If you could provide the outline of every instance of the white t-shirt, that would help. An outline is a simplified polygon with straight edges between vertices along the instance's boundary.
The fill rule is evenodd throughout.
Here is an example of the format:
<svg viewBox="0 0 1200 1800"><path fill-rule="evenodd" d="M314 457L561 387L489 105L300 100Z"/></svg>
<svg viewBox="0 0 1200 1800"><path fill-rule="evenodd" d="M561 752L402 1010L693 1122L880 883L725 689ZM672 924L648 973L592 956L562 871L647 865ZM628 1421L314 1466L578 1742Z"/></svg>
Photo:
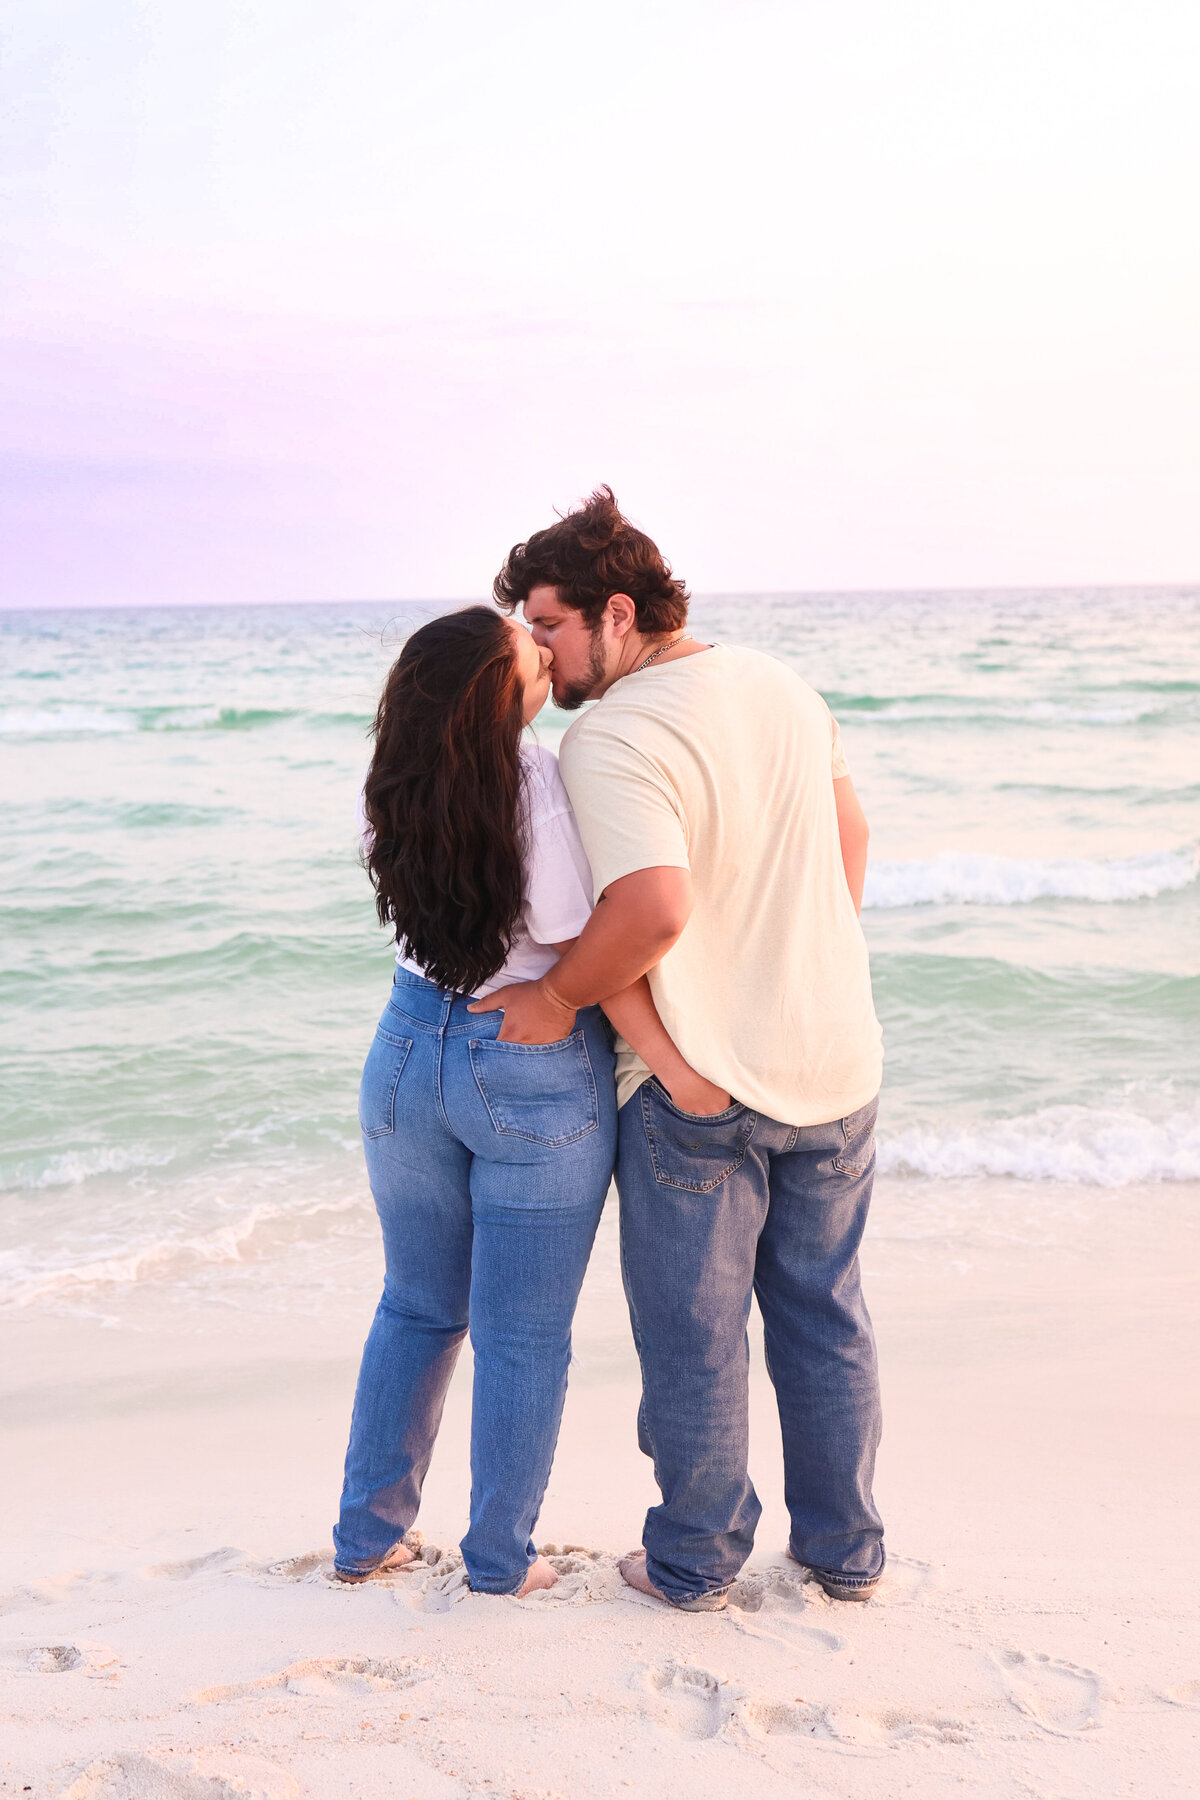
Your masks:
<svg viewBox="0 0 1200 1800"><path fill-rule="evenodd" d="M592 876L554 752L525 740L519 748L524 772L523 794L527 813L525 894L521 917L508 958L494 977L474 990L480 998L510 983L537 980L558 960L553 945L578 937L592 910ZM397 944L396 963L419 975L425 971L401 943ZM361 794L359 802L360 832L366 835Z"/></svg>
<svg viewBox="0 0 1200 1800"><path fill-rule="evenodd" d="M720 646L625 676L570 726L561 747L562 770L600 895L606 885L639 870L665 865L691 870L695 907L680 939L649 974L650 986L666 1031L692 1066L744 1103L785 1124L803 1126L841 1118L871 1101L881 1083L882 1044L872 999L867 948L843 871L833 782L848 773L837 727L821 697L786 665L757 651ZM618 1045L618 1102L623 1105L649 1072L630 1047Z"/></svg>

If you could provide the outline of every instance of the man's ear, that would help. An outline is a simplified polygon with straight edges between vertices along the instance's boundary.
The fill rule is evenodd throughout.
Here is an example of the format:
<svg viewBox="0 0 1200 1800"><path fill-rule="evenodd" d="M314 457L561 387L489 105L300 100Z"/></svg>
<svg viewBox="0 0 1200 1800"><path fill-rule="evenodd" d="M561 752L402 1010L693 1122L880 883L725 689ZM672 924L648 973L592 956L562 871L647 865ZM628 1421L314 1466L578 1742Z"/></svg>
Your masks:
<svg viewBox="0 0 1200 1800"><path fill-rule="evenodd" d="M609 596L607 604L612 623L614 636L620 638L627 634L636 624L636 606L631 597L623 593L617 593Z"/></svg>

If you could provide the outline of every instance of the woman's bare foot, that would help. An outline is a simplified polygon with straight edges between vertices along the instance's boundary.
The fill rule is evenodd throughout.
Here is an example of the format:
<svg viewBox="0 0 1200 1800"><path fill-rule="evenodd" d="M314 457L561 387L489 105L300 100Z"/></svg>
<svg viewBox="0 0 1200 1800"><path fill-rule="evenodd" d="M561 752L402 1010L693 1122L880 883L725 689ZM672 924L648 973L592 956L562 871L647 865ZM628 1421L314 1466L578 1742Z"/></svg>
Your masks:
<svg viewBox="0 0 1200 1800"><path fill-rule="evenodd" d="M546 1559L539 1555L530 1566L524 1583L515 1592L515 1598L523 1598L534 1592L548 1589L556 1585L559 1579L558 1573Z"/></svg>
<svg viewBox="0 0 1200 1800"><path fill-rule="evenodd" d="M644 1549L631 1553L619 1561L618 1566L620 1574L627 1584L646 1595L667 1603L665 1594L652 1583L646 1568L646 1553Z"/></svg>
<svg viewBox="0 0 1200 1800"><path fill-rule="evenodd" d="M368 1571L343 1571L334 1567L329 1573L331 1578L346 1584L358 1584L384 1574L393 1572L411 1565L416 1559L415 1552L402 1542L392 1550L382 1563Z"/></svg>

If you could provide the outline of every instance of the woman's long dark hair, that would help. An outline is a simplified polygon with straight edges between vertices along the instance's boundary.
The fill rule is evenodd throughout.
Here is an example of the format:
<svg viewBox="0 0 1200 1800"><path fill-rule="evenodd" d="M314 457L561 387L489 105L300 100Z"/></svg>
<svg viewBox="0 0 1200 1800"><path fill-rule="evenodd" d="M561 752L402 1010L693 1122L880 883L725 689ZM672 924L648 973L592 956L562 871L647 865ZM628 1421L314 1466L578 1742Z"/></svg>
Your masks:
<svg viewBox="0 0 1200 1800"><path fill-rule="evenodd" d="M374 725L375 749L363 792L368 831L366 858L381 923L391 925L432 982L453 992L470 993L497 973L507 957L520 916L524 886L522 776L519 748L523 725L523 694L510 627L500 614L480 604L441 617L413 631L387 678Z"/></svg>

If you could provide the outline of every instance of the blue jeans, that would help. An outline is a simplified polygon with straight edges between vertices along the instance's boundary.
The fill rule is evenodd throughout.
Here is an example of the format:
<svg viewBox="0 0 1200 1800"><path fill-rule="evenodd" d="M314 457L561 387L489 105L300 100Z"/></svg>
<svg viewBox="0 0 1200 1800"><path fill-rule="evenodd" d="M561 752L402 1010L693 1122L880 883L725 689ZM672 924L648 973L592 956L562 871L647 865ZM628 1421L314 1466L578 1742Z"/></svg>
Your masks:
<svg viewBox="0 0 1200 1800"><path fill-rule="evenodd" d="M471 1445L471 1524L461 1546L472 1589L501 1594L519 1589L536 1554L531 1538L551 1469L566 1389L573 1315L613 1167L617 1139L611 1034L598 1007L580 1012L570 1037L544 1047L498 1043L501 1013L470 1015L466 1001L401 968L366 1061L360 1092L360 1117L370 1182L383 1230L386 1270L383 1293L366 1343L356 1392L335 1547L338 1568L362 1573L380 1564L414 1522L449 1383L468 1326L475 1357Z"/></svg>
<svg viewBox="0 0 1200 1800"><path fill-rule="evenodd" d="M858 1254L873 1182L875 1100L848 1118L813 1127L791 1128L738 1104L711 1118L682 1113L652 1078L621 1109L618 1167L623 1275L644 1378L638 1439L652 1459L663 1502L647 1514L644 1536L650 1578L675 1603L728 1588L750 1553L761 1506L748 1475L748 1320L752 1292L763 1316L767 1364L780 1408L791 1550L797 1561L838 1575L850 1585L872 1586L883 1567L882 1525L870 1492L881 1417L873 1334L860 1288Z"/></svg>

